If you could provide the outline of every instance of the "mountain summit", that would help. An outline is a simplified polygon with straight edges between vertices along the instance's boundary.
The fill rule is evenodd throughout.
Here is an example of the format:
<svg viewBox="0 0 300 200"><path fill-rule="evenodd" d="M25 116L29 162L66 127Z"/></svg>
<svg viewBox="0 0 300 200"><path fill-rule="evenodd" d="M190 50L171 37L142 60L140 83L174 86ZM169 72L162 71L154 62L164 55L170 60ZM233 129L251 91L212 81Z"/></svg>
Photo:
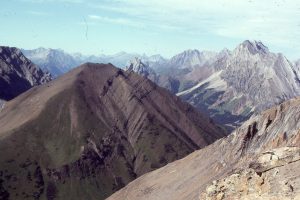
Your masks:
<svg viewBox="0 0 300 200"><path fill-rule="evenodd" d="M245 52L245 50L249 52L254 55L258 53L264 54L268 54L269 52L268 46L267 48L261 41L254 41L256 40L252 41L247 40L245 41L236 48L235 51L237 50L239 51L244 50Z"/></svg>
<svg viewBox="0 0 300 200"><path fill-rule="evenodd" d="M224 135L223 131L219 128L209 119L196 112L192 107L175 96L170 94L147 79L132 72L126 72L111 65L87 63L77 68L47 84L31 89L8 103L0 113L0 199L6 197L13 199L39 198L48 199L103 199L143 174L163 166L213 142Z"/></svg>
<svg viewBox="0 0 300 200"><path fill-rule="evenodd" d="M216 53L214 52L205 51L199 52L201 51L194 49L196 50L187 50L171 58L168 62L169 67L176 68L174 67L185 68L193 68L197 66L201 66L207 62L211 62L216 55Z"/></svg>
<svg viewBox="0 0 300 200"><path fill-rule="evenodd" d="M130 61L130 63L126 66L125 70L130 71L136 72L138 74L147 78L148 78L154 82L156 82L158 77L157 76L154 70L151 68L146 64L142 62L142 60L137 57Z"/></svg>

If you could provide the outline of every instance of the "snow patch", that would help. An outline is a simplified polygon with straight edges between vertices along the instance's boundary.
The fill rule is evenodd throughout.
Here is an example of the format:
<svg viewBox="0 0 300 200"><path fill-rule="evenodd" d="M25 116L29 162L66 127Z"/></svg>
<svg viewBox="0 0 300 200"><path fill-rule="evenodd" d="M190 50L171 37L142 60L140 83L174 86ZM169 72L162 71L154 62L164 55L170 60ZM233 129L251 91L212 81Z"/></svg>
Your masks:
<svg viewBox="0 0 300 200"><path fill-rule="evenodd" d="M206 89L213 89L217 91L222 91L226 90L227 86L227 84L221 77L221 73L224 71L222 70L213 74L206 79L202 81L196 85L189 89L176 94L178 96L184 95L190 93L204 85L208 83L208 87L207 85Z"/></svg>

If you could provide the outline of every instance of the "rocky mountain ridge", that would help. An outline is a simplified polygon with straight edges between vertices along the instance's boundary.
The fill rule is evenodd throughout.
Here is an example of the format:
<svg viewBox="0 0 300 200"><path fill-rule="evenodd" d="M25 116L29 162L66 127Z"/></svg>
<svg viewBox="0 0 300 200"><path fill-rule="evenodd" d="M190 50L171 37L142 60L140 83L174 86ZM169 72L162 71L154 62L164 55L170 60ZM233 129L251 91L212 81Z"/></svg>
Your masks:
<svg viewBox="0 0 300 200"><path fill-rule="evenodd" d="M87 62L100 63L111 63L116 66L123 69L127 65L128 65L130 61L137 57L141 59L148 65L155 68L161 66L166 60L162 56L158 55L148 56L144 54L140 55L135 53L131 53L121 52L111 55L106 55L102 54L98 55L84 55L80 53L76 53L72 54L66 52L60 49L42 48L36 48L38 49L27 50L23 49L22 51L24 55L41 68L45 71L49 72L55 77L61 76L75 67L79 65Z"/></svg>
<svg viewBox="0 0 300 200"><path fill-rule="evenodd" d="M300 162L299 158L300 142L300 122L297 120L300 116L300 99L296 98L285 102L277 106L263 112L259 115L253 117L247 121L239 128L225 138L219 140L203 149L197 151L182 159L169 164L164 167L144 175L129 184L124 188L112 195L109 199L117 200L127 198L132 200L139 199L167 199L177 200L182 199L205 199L209 200L232 199L298 199L300 190L300 177L299 170Z"/></svg>

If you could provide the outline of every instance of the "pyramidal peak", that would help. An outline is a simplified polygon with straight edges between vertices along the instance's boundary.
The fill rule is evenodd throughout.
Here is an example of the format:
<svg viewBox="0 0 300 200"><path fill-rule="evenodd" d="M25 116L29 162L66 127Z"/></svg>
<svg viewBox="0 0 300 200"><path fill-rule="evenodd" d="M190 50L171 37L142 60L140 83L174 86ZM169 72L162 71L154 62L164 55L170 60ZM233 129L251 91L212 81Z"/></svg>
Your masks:
<svg viewBox="0 0 300 200"><path fill-rule="evenodd" d="M172 62L172 60L175 61L175 62L175 64L178 60L176 59L184 60L191 58L196 58L200 56L200 54L199 50L195 49L190 49L186 50L172 57L171 60ZM177 60L176 62L175 59L176 60Z"/></svg>
<svg viewBox="0 0 300 200"><path fill-rule="evenodd" d="M136 57L130 61L127 65L125 69L127 70L125 71L132 71L136 73L153 81L154 82L156 82L158 77L157 76L155 72L149 65L149 64L143 62L141 58Z"/></svg>
<svg viewBox="0 0 300 200"><path fill-rule="evenodd" d="M129 70L136 71L136 72L143 68L146 68L146 65L137 57L133 58L129 63L127 67L126 65L126 70Z"/></svg>
<svg viewBox="0 0 300 200"><path fill-rule="evenodd" d="M186 50L182 53L187 54L194 54L192 53L197 54L201 53L200 52L199 50L195 49L189 49L187 50Z"/></svg>
<svg viewBox="0 0 300 200"><path fill-rule="evenodd" d="M248 40L246 40L238 46L234 51L235 52L239 53L243 53L248 52L253 55L258 54L262 54L262 55L270 53L268 47L264 45L261 41L255 41L257 40L252 41Z"/></svg>
<svg viewBox="0 0 300 200"><path fill-rule="evenodd" d="M129 71L133 71L139 74L145 75L149 73L148 70L149 72L149 66L147 66L147 65L143 63L141 59L137 57L133 58L135 59L132 59L126 67L126 70Z"/></svg>
<svg viewBox="0 0 300 200"><path fill-rule="evenodd" d="M231 54L231 51L229 49L225 48L224 48L220 51L219 55L220 53L227 54Z"/></svg>

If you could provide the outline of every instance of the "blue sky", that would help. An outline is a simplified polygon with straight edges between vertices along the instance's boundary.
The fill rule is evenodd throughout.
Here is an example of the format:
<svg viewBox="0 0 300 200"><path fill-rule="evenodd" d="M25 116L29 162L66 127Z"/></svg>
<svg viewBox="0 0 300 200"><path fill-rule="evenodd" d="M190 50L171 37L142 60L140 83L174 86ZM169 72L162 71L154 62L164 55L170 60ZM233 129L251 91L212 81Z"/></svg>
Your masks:
<svg viewBox="0 0 300 200"><path fill-rule="evenodd" d="M121 51L151 54L161 54L168 57L187 49L211 50L218 51L224 48L232 49L246 39L255 40L260 40L273 52L282 52L289 58L293 60L300 57L300 0L294 0L8 0L1 2L0 13L0 45L15 46L22 48L29 49L40 47L60 48L70 52L80 52L84 54L113 54Z"/></svg>

